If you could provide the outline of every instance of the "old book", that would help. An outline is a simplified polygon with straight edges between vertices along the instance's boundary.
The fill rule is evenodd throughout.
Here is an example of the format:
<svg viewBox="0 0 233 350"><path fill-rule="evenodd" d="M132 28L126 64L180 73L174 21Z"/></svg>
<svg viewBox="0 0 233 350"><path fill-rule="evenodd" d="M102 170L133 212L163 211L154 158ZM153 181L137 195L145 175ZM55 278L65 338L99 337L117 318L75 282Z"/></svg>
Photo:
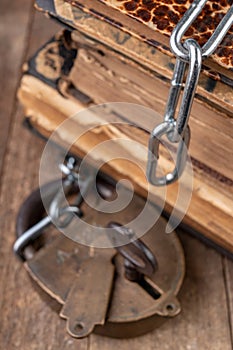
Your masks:
<svg viewBox="0 0 233 350"><path fill-rule="evenodd" d="M19 97L25 107L26 115L31 126L43 135L48 138L61 122L82 109L95 103L100 103L108 101L114 97L115 101L136 102L162 112L165 103L169 85L168 81L137 62L114 51L110 50L108 46L104 45L78 33L79 32L66 32L59 35L41 49L29 63L26 68L19 92ZM227 148L226 143L232 142L231 123L231 118L220 112L206 101L196 99L193 110L192 124L193 134L191 153L195 172L193 197L184 221L188 225L229 250L233 251L232 220L232 172L229 168L231 164L224 164L225 160L229 163L225 156ZM93 147L97 144L120 135L131 140L139 140L147 147L149 132L144 129L137 118L129 120L132 126L123 128L119 126L110 127L102 124L105 118L99 120L100 125L98 131L94 130L83 137L73 146L72 151L82 157ZM145 177L136 167L121 160L118 160L105 165L104 171L116 179L125 177L130 179L139 193L143 195L147 194L147 183ZM166 210L170 212L175 203L178 185L168 186L166 201ZM150 188L154 195L155 201L163 195L159 188ZM84 126L85 120L76 118L76 131ZM162 163L165 168L171 165L164 152L162 159ZM123 156L128 154L131 150L123 147L118 151ZM203 150L202 140L208 138L206 156ZM106 155L104 151L95 156L106 161ZM92 69L93 84L88 84L88 75ZM226 134L217 132L220 126L226 128ZM144 89L143 98L138 100L139 92ZM218 151L212 152L218 143L222 144ZM146 154L141 154L142 162L146 163ZM67 131L60 139L69 138ZM213 117L218 126L213 129ZM199 124L205 122L205 127L198 128ZM129 116L118 116L118 121ZM218 156L218 162L212 158ZM93 123L90 118L86 123ZM205 84L201 89L205 92ZM229 151L228 158L232 157Z"/></svg>
<svg viewBox="0 0 233 350"><path fill-rule="evenodd" d="M94 89L94 83L88 85L84 73L78 75L77 71L73 68L71 81L75 85L77 75L79 79L79 87L92 93L96 93L95 102L104 102L112 100L113 96L118 100L135 102L136 94L138 103L151 107L162 114L164 110L164 106L168 92L163 91L161 95L165 98L162 106L159 102L160 95L155 96L154 92L158 91L157 86L165 86L168 91L168 84L172 75L174 64L169 48L161 47L158 42L156 48L146 41L142 41L134 36L124 33L110 24L98 19L89 13L84 13L77 7L63 1L47 1L45 6L44 2L38 1L36 6L42 6L50 15L80 30L72 32L72 40L77 42L78 47L83 46L91 48L86 56L80 53L77 65L84 64L88 54L94 63L102 65L102 71L104 75L104 64L108 63L108 70L117 61L121 60L121 68L118 77L123 75L126 80L121 86L124 91L120 97L104 89L104 82L101 89ZM218 172L218 164L227 177L232 178L232 170L229 166L231 155L232 130L233 96L232 84L233 86L231 56L232 49L230 45L228 55L224 60L223 54L218 51L218 59L215 57L215 70L209 68L213 63L214 57L210 59L204 62L203 68L197 92L195 104L191 119L192 137L196 139L196 134L202 134L197 143L192 139L191 148L194 152L194 157ZM217 151L219 158L212 158L213 154L211 149L216 148L217 143L219 147ZM128 65L131 61L131 67L128 75L123 71L124 65ZM137 92L132 95L130 91L131 87L139 88ZM207 138L210 128L213 132L211 139ZM115 65L112 69L117 73L120 68ZM222 9L224 14L230 6L226 6ZM142 93L142 89L148 92L146 98ZM204 148L200 143L200 138L205 142ZM210 110L206 115L205 111L205 105ZM221 64L216 65L221 56ZM101 63L101 50L104 54ZM89 2L85 2L85 11ZM93 70L93 79L95 79L95 70ZM222 163L224 158L226 162L224 167ZM86 35L81 37L80 31ZM222 139L224 133L227 140ZM105 73L105 81L107 85L107 78ZM206 159L201 160L202 154ZM216 116L216 109L220 112ZM198 104L199 108L195 109Z"/></svg>
<svg viewBox="0 0 233 350"><path fill-rule="evenodd" d="M134 6L138 7L137 12L128 8L133 5L132 2L104 0L85 1L43 0L36 0L36 7L37 9L46 13L55 19L70 27L74 28L122 53L125 54L154 69L165 75L166 70L172 70L168 63L169 59L165 60L165 56L173 57L169 45L169 37L173 29L190 5L190 1L185 0L178 5L169 1L161 3L157 1L135 2ZM203 66L203 71L206 75L229 83L233 78L232 68L233 64L232 27L213 55L205 60ZM209 1L200 15L186 34L183 39L191 37L197 40L201 46L207 41L222 18L230 7L231 3L224 2L219 5L215 4L214 1ZM143 21L141 14L151 11L150 17L152 21Z"/></svg>

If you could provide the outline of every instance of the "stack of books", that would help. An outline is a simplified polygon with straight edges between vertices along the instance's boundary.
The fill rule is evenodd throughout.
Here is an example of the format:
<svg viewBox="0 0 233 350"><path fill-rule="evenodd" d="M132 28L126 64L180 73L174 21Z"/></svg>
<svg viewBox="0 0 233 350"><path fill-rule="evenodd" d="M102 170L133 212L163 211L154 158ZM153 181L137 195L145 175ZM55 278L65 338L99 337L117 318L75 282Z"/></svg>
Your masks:
<svg viewBox="0 0 233 350"><path fill-rule="evenodd" d="M18 95L25 108L26 124L48 139L61 123L76 114L75 122L78 128L95 123L96 116L90 114L88 120L78 116L78 112L93 105L119 102L135 104L153 110L155 114L163 116L169 92L170 82L174 68L175 58L169 48L169 37L175 25L190 5L189 1L176 2L144 1L84 0L74 1L66 0L36 0L36 8L62 24L63 29L39 50L24 67L24 73ZM191 202L183 221L191 230L200 232L202 236L233 253L233 189L233 159L232 155L233 143L233 47L232 40L233 30L230 30L217 50L212 56L204 61L189 123L192 135L189 151L194 170L193 192ZM150 132L157 123L152 118L142 117L135 108L135 115L114 111L116 125L106 124L104 112L98 128L91 129L77 142L72 145L72 153L80 157L85 156L93 147L106 140L122 137L140 143L147 148ZM137 192L143 196L147 195L148 185L145 175L139 168L122 158L133 151L128 144L119 149L119 159L108 162L109 153L101 150L98 157L107 162L101 169L115 179L127 178L133 183ZM201 46L206 42L230 6L209 1L201 14L185 36L195 38ZM175 205L179 183L167 186L165 211L169 213ZM165 169L171 165L171 160L163 149L161 155L161 164ZM149 191L153 192L155 201L162 196L162 189L149 187ZM146 167L147 153L134 154L135 163L138 157ZM65 131L61 138L69 140L69 133ZM127 124L120 124L127 119Z"/></svg>

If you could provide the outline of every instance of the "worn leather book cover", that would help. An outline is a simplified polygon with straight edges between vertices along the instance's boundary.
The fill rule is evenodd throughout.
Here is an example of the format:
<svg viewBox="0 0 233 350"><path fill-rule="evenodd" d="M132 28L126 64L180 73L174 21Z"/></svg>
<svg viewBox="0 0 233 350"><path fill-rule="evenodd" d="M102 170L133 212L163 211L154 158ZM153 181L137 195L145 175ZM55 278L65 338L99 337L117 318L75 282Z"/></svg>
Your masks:
<svg viewBox="0 0 233 350"><path fill-rule="evenodd" d="M91 39L104 45L109 47L113 51L119 52L123 56L128 57L149 70L160 76L161 79L169 81L171 79L174 67L175 59L169 48L169 38L168 34L162 32L155 26L154 31L155 35L159 35L160 40L153 43L140 37L126 31L125 28L108 19L96 14L94 10L86 10L87 3L85 0L85 6L78 6L62 1L55 1L51 0L47 1L37 0L36 7L40 10L45 12L54 18L69 26L70 29L78 29L72 32L72 39L75 41L76 36L80 37L80 32ZM197 92L197 98L199 97L204 101L230 116L233 116L233 95L232 91L233 83L233 73L232 56L233 52L232 45L232 35L230 31L218 49L218 56L214 55L208 59L204 60L200 79ZM221 19L230 5L221 6L224 7L216 11ZM142 31L148 27L140 23L140 27ZM109 12L109 7L105 5L104 6ZM95 6L100 1L94 1ZM203 38L198 41L203 44ZM161 42L167 41L167 46ZM186 7L189 5L184 0ZM209 33L214 31L210 28ZM217 20L212 22L217 24ZM206 18L207 22L211 19ZM224 45L227 40L227 46Z"/></svg>
<svg viewBox="0 0 233 350"><path fill-rule="evenodd" d="M37 9L44 11L73 27L77 26L80 19L80 9L86 14L84 18L89 20L90 16L100 19L103 22L105 22L127 34L135 37L160 51L164 51L169 55L169 38L173 29L192 3L192 0L172 1L168 0L164 1L149 0L151 1L137 0L69 0L36 0L36 5ZM185 34L184 39L190 37L196 39L201 46L205 44L210 37L221 20L227 12L232 4L232 1L220 1L210 0L205 6L202 12ZM233 59L233 45L232 41L233 25L220 45L212 56L206 60L206 66L213 67L216 72L222 72L226 68L232 77ZM127 37L122 36L126 40Z"/></svg>
<svg viewBox="0 0 233 350"><path fill-rule="evenodd" d="M19 93L19 97L25 108L28 123L47 139L62 121L86 107L109 100L139 103L162 113L165 105L169 87L169 82L127 57L123 56L118 52L77 32L66 31L57 36L38 51L26 66ZM229 161L231 154L228 142L232 142L231 123L230 116L226 117L211 105L201 100L196 99L194 103L191 124L193 135L190 151L195 173L193 193L191 204L184 221L188 225L221 246L233 252L232 221L232 170ZM147 147L149 135L137 119L132 119L130 128L99 126L98 132L90 132L78 144L74 145L72 151L82 157L89 152L90 147L117 135L121 135L129 139L139 139ZM116 179L120 179L124 175L133 182L137 191L142 195L146 195L146 187L145 178L137 170L130 167L126 167L124 162L118 161L104 167L104 171ZM168 187L166 209L168 213L172 209L176 199L177 184ZM164 153L161 158L165 167L169 162ZM123 157L129 151L123 147L120 151ZM89 84L89 73L92 68L92 84ZM225 133L218 133L218 128L226 128ZM77 120L77 128L81 127L83 120ZM155 188L155 197L160 197L159 190ZM138 101L139 90L143 91L142 98ZM222 144L215 153L216 142ZM99 157L104 160L106 158L104 151ZM126 76L130 71L130 80L126 81ZM203 148L203 138L208 140ZM212 127L214 119L216 126ZM226 159L227 148L229 152Z"/></svg>

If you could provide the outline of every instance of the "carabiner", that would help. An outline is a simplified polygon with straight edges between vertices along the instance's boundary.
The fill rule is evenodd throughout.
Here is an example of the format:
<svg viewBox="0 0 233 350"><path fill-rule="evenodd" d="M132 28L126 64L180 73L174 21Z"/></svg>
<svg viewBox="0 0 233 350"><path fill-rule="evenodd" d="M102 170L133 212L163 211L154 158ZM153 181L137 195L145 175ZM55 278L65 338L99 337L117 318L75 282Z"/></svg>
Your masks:
<svg viewBox="0 0 233 350"><path fill-rule="evenodd" d="M176 181L182 174L186 164L187 157L190 138L190 131L189 127L186 128L182 138L180 138L174 170L166 175L159 177L157 175L157 171L159 155L159 148L161 141L162 135L168 135L174 127L174 125L168 122L164 122L156 127L153 131L150 137L149 144L148 156L147 171L147 176L148 180L152 185L157 186L162 186L170 184Z"/></svg>

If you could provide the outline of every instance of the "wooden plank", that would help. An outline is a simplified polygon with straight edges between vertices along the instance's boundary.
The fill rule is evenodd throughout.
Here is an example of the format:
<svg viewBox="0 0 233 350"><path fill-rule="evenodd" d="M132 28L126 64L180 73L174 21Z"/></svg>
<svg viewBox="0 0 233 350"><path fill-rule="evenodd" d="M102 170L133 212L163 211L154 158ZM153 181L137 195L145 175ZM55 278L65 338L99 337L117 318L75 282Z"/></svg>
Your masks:
<svg viewBox="0 0 233 350"><path fill-rule="evenodd" d="M34 23L32 23L33 17L34 19L33 1L22 0L18 1L11 1L3 0L0 4L0 12L1 16L0 27L0 54L1 60L0 69L1 83L3 88L3 92L0 96L0 172L1 172L3 160L7 146L7 140L10 128L10 126L16 107L16 102L15 98L16 92L21 75L21 67L26 58L33 53L61 27L52 23L43 15L38 13L36 14ZM33 27L34 36L30 36L30 34ZM29 45L29 51L27 49Z"/></svg>
<svg viewBox="0 0 233 350"><path fill-rule="evenodd" d="M231 333L232 349L233 347L233 261L226 258L223 258L223 265L224 273L226 288L226 292L228 307L229 322L230 326Z"/></svg>
<svg viewBox="0 0 233 350"><path fill-rule="evenodd" d="M60 30L61 30L61 26L56 23L56 22L51 20L51 19L46 17L43 13L35 12L35 15L33 23L32 34L29 38L28 45L28 49L25 61L29 59L29 57L34 55L36 51L55 34Z"/></svg>
<svg viewBox="0 0 233 350"><path fill-rule="evenodd" d="M0 4L0 14L1 18L0 23L0 58L1 56L0 72L2 91L0 95L0 173L1 175L3 160L7 146L7 142L12 116L15 109L15 98L16 88L20 75L20 69L24 56L25 49L27 45L26 41L31 23L31 19L30 15L32 11L32 5L33 1L23 0L14 1L2 0Z"/></svg>
<svg viewBox="0 0 233 350"><path fill-rule="evenodd" d="M142 337L128 340L120 340L104 338L96 335L91 335L90 342L90 349L95 350L100 349L105 350L109 349L114 350L119 348L122 350L127 349L136 350L140 348L151 350L161 349L166 350L173 350L195 349L202 350L206 349L225 350L232 349L225 290L222 268L221 256L213 250L206 247L198 241L189 237L182 233L181 237L185 252L187 268L186 277L182 288L179 297L182 307L182 313L175 318L168 321L158 329Z"/></svg>
<svg viewBox="0 0 233 350"><path fill-rule="evenodd" d="M35 136L31 135L28 131L21 126L22 118L22 109L20 108L16 115L16 121L12 132L12 136L6 161L4 165L5 173L3 180L0 205L1 214L4 219L0 221L0 237L1 241L0 250L1 257L0 272L0 279L2 281L0 292L0 311L1 315L0 324L0 343L2 348L9 349L35 349L39 350L50 349L77 349L84 350L87 346L87 340L77 341L71 338L66 333L66 329L65 321L61 320L56 312L52 312L55 306L53 302L48 302L47 298L42 299L38 293L38 289L34 289L33 285L21 263L13 256L12 247L15 237L15 223L16 217L21 201L30 193L32 189L38 185L38 172L41 153L43 149L44 143L40 140L35 141ZM23 142L18 142L18 140L23 140Z"/></svg>
<svg viewBox="0 0 233 350"><path fill-rule="evenodd" d="M0 238L1 242L0 249L1 258L0 267L0 278L1 282L0 295L0 343L2 349L34 349L38 350L51 349L77 349L83 350L87 348L87 340L78 341L70 337L65 331L65 321L61 320L57 314L57 305L45 296L40 296L37 289L33 288L33 284L23 266L13 255L12 248L15 237L15 222L17 213L22 200L38 185L38 175L40 158L44 146L43 142L35 137L22 127L23 111L21 107L17 107L17 111L12 117L9 143L7 149L7 153L4 159L4 173L1 178L2 184L0 199L1 218L0 223ZM14 31L9 30L10 35L7 39L11 46L17 48L19 53L25 44L16 34L17 30L21 36L23 28L19 28L23 18L26 25L30 11L27 11L28 1L13 2L16 8L9 7L10 3L5 4L14 15L11 23L16 23ZM38 45L49 38L53 27L51 22L47 21L47 29L44 26L46 21L37 19L30 41L31 45L29 52L33 52ZM16 83L18 73L14 71L12 79L6 89L11 97L11 101L7 98L4 102L8 108L7 103L12 105ZM18 54L10 50L6 57L14 70L22 64L19 60L16 65L13 61ZM3 121L1 116L2 127L6 129L10 124ZM5 145L6 139L0 140ZM24 41L27 36L25 28ZM12 17L6 13L6 18ZM31 26L27 28L31 31ZM50 28L50 33L46 31Z"/></svg>

